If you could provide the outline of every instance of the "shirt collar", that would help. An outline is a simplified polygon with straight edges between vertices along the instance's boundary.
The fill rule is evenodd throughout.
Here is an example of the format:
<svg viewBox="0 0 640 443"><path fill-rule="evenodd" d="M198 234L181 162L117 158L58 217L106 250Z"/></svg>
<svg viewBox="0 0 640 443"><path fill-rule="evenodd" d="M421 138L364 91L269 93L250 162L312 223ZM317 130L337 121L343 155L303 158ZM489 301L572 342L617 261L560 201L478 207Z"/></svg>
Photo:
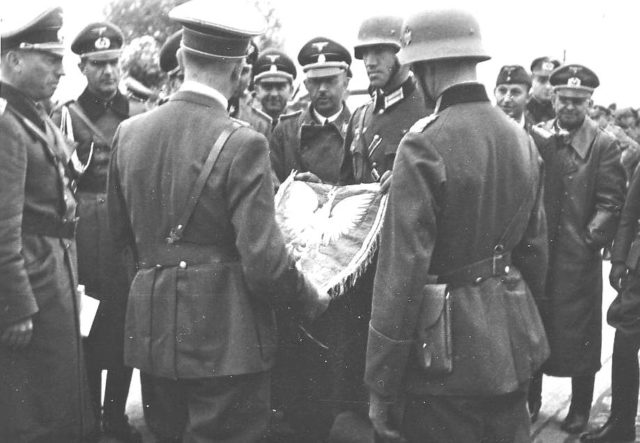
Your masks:
<svg viewBox="0 0 640 443"><path fill-rule="evenodd" d="M126 97L118 89L115 94L111 99L107 100L94 94L87 87L78 98L77 102L81 106L83 110L92 121L96 120L106 113L108 109L112 110L118 115L124 119L129 117L129 103Z"/></svg>
<svg viewBox="0 0 640 443"><path fill-rule="evenodd" d="M340 116L343 111L343 109L344 105L342 104L338 112L328 117L325 117L321 115L312 107L312 111L313 115L317 122L321 123L322 124L335 122Z"/></svg>
<svg viewBox="0 0 640 443"><path fill-rule="evenodd" d="M216 89L202 83L192 80L185 80L179 89L182 91L188 91L201 94L212 98L219 102L222 105L224 109L228 109L228 100L221 92Z"/></svg>

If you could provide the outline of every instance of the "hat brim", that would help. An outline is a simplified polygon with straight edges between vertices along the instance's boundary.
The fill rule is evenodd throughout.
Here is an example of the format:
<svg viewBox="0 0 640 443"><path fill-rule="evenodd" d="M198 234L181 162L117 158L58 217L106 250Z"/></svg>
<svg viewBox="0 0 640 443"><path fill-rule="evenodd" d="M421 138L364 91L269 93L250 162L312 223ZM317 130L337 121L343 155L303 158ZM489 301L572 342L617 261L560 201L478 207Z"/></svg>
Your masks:
<svg viewBox="0 0 640 443"><path fill-rule="evenodd" d="M266 71L256 75L253 80L254 82L261 81L266 81L276 83L293 83L293 76L288 73L280 71L270 72L272 71Z"/></svg>
<svg viewBox="0 0 640 443"><path fill-rule="evenodd" d="M82 60L105 61L114 60L118 60L122 53L122 49L114 49L112 50L107 50L91 52L82 54L81 57Z"/></svg>
<svg viewBox="0 0 640 443"><path fill-rule="evenodd" d="M593 88L585 87L568 86L560 85L553 88L554 93L561 96L575 98L590 98L592 95L594 90Z"/></svg>

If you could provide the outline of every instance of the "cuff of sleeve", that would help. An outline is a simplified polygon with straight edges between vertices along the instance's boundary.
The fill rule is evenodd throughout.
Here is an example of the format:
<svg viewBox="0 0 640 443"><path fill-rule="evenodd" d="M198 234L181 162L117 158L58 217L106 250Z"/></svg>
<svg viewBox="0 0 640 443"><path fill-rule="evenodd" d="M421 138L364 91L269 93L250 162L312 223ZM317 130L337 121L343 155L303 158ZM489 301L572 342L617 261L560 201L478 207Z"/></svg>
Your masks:
<svg viewBox="0 0 640 443"><path fill-rule="evenodd" d="M587 230L587 242L597 248L605 247L614 237L619 216L611 212L607 211L599 210L594 216L588 225Z"/></svg>
<svg viewBox="0 0 640 443"><path fill-rule="evenodd" d="M16 297L21 301L18 303L5 303L4 306L0 307L0 329L3 329L9 326L34 315L38 312L38 306L33 296L29 296L25 295L21 297Z"/></svg>
<svg viewBox="0 0 640 443"><path fill-rule="evenodd" d="M413 340L402 340L400 341L389 338L370 325L369 329L366 360L365 381L369 389L387 398L396 396L400 390L410 352L414 342Z"/></svg>

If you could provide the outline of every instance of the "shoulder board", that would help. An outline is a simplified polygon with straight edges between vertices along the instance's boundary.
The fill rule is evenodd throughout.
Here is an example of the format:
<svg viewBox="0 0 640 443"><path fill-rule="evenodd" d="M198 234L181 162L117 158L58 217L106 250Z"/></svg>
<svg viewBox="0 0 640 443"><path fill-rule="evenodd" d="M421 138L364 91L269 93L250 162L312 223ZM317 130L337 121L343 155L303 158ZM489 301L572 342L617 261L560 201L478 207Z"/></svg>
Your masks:
<svg viewBox="0 0 640 443"><path fill-rule="evenodd" d="M6 99L2 98L0 98L0 115L3 115L6 109L8 103Z"/></svg>
<svg viewBox="0 0 640 443"><path fill-rule="evenodd" d="M249 107L253 113L257 114L260 117L266 120L270 123L272 122L272 120L271 116L270 116L263 111L255 108L253 106L249 106Z"/></svg>
<svg viewBox="0 0 640 443"><path fill-rule="evenodd" d="M285 120L297 117L302 114L303 110L298 110L287 114L283 114L279 116L279 120Z"/></svg>
<svg viewBox="0 0 640 443"><path fill-rule="evenodd" d="M246 122L242 120L236 119L237 118L230 117L231 119L232 120L237 123L244 127L248 127L250 126L249 123Z"/></svg>
<svg viewBox="0 0 640 443"><path fill-rule="evenodd" d="M423 118L416 121L410 129L409 132L416 133L420 133L424 131L428 126L438 118L438 114L435 114L435 113Z"/></svg>

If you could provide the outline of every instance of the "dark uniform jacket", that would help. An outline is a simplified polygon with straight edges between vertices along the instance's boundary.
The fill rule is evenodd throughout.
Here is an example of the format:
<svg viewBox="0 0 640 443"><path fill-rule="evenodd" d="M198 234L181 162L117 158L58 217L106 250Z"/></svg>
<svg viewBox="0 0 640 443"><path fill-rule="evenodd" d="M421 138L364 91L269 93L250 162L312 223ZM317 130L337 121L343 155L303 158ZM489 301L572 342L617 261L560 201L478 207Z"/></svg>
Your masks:
<svg viewBox="0 0 640 443"><path fill-rule="evenodd" d="M32 316L34 328L30 344L24 350L12 351L0 344L0 442L33 441L79 441L93 426L86 385L80 340L76 294L76 258L74 236L76 205L64 167L67 157L65 141L46 114L21 92L5 83L0 84L0 329Z"/></svg>
<svg viewBox="0 0 640 443"><path fill-rule="evenodd" d="M317 122L313 114L311 105L304 111L299 111L286 115L282 115L270 138L270 151L272 167L278 180L282 182L288 177L292 170L300 172L312 172L324 182L335 184L340 182L341 170L345 157L343 145L348 122L351 114L344 102L342 112L334 122L326 124L321 124Z"/></svg>
<svg viewBox="0 0 640 443"><path fill-rule="evenodd" d="M620 153L616 140L587 117L581 127L572 135L559 133L554 119L532 133L545 163L545 189L544 198L549 240L549 272L546 284L543 317L551 349L551 356L544 366L545 373L556 376L575 376L593 374L600 368L602 284L602 259L600 250L611 242L616 230L625 195L625 173L620 160Z"/></svg>
<svg viewBox="0 0 640 443"><path fill-rule="evenodd" d="M528 102L526 108L526 114L529 120L536 124L550 120L555 118L555 111L552 102L548 101L542 102L533 97L531 97Z"/></svg>
<svg viewBox="0 0 640 443"><path fill-rule="evenodd" d="M508 393L519 389L548 356L548 347L534 298L541 296L546 272L547 252L539 157L531 139L500 110L491 106L483 86L476 83L452 86L442 94L436 115L418 121L402 141L397 153L387 211L383 228L374 290L365 379L369 388L384 396L394 396L404 390L414 394L454 395L492 395ZM424 287L433 278L429 275L447 278L452 301L453 373L442 376L426 376L417 365L416 325ZM519 216L512 224L511 232L502 242L505 254L510 252L511 266L499 259L492 267L495 248L518 212ZM471 266L476 270L463 279L461 268Z"/></svg>
<svg viewBox="0 0 640 443"><path fill-rule="evenodd" d="M85 286L87 294L102 301L93 324L89 337L94 355L87 356L102 368L122 365L124 318L131 271L126 268L121 255L116 253L107 223L106 194L108 168L113 137L119 124L131 115L142 112L136 101L131 107L130 101L119 90L109 102L93 94L87 87L75 102L68 102L54 110L52 118L76 145L75 152L80 163L86 168L78 180L78 213L79 217L77 235L79 282ZM92 128L79 116L78 111L92 124Z"/></svg>
<svg viewBox="0 0 640 443"><path fill-rule="evenodd" d="M611 305L607 314L608 323L622 333L629 335L640 336L640 294L637 290L640 279L640 242L638 221L640 217L640 169L637 168L631 180L611 253L611 263L624 263L630 271L623 285L622 290Z"/></svg>
<svg viewBox="0 0 640 443"><path fill-rule="evenodd" d="M247 123L258 132L262 134L268 139L271 134L273 126L271 117L262 111L255 108L249 102L248 97L241 97L234 100L230 100L229 112L230 116Z"/></svg>
<svg viewBox="0 0 640 443"><path fill-rule="evenodd" d="M310 298L316 294L296 268L294 260L287 254L282 235L274 220L274 199L266 138L247 127L236 130L222 150L180 241L170 244L165 239L181 215L194 183L213 144L232 120L221 103L212 97L189 91L179 91L164 105L150 112L123 122L115 138L110 170L108 204L111 227L119 245L133 245L137 256L138 270L130 288L125 331L125 363L152 375L174 378L197 378L253 373L270 369L273 364L276 336L272 304L279 302L291 303L296 307L314 308Z"/></svg>
<svg viewBox="0 0 640 443"><path fill-rule="evenodd" d="M346 135L345 144L347 158L344 165L348 170L346 174L348 183L368 183L375 182L388 170L392 169L397 148L402 138L417 120L429 114L431 110L427 110L424 97L414 78L410 76L399 88L384 95L374 95L372 100L358 108L352 115Z"/></svg>

